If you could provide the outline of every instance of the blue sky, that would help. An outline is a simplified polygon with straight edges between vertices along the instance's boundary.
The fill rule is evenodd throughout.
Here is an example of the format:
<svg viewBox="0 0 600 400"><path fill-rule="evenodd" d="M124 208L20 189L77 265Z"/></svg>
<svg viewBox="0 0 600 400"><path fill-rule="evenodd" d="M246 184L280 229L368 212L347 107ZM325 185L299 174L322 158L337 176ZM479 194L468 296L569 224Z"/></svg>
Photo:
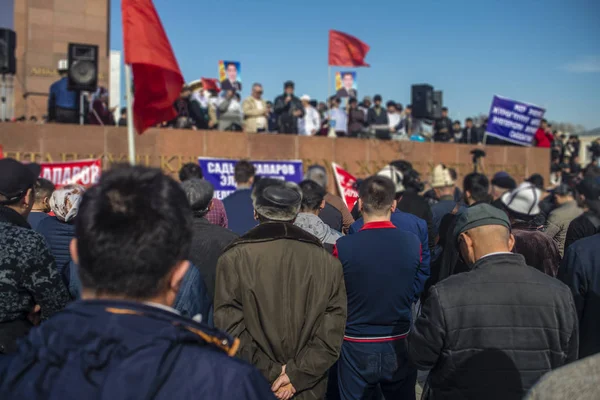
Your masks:
<svg viewBox="0 0 600 400"><path fill-rule="evenodd" d="M267 98L272 99L281 92L283 82L289 79L295 80L297 95L308 94L314 98L324 99L327 95L328 70L327 65L328 29L336 29L356 36L371 46L367 61L372 67L358 69L359 96L381 94L386 101L390 99L406 104L410 102L410 85L416 83L429 83L444 93L444 105L450 108L450 117L457 119L488 112L492 97L496 94L545 107L547 119L583 124L588 129L600 127L600 0L523 0L383 1L348 0L338 1L230 0L226 2L190 0L154 0L186 81L207 77L217 77L218 59L239 60L242 64L243 96L248 96L251 82L262 82ZM111 0L111 49L122 50L120 1Z"/></svg>

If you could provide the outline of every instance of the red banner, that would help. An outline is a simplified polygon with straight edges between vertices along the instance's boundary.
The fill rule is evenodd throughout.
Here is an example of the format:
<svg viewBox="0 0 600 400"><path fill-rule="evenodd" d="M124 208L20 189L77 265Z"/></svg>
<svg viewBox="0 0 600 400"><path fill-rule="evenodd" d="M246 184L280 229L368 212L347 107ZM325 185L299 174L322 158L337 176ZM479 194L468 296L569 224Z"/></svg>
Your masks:
<svg viewBox="0 0 600 400"><path fill-rule="evenodd" d="M349 210L353 209L354 205L358 199L358 192L355 187L356 182L356 178L348 172L335 163L332 163L332 167L334 172L335 179L337 184L340 195L344 200Z"/></svg>
<svg viewBox="0 0 600 400"><path fill-rule="evenodd" d="M102 164L101 159L93 159L89 160L80 160L65 162L41 163L41 168L40 177L52 181L58 187L70 184L79 184L85 186L89 186L98 183L102 170Z"/></svg>

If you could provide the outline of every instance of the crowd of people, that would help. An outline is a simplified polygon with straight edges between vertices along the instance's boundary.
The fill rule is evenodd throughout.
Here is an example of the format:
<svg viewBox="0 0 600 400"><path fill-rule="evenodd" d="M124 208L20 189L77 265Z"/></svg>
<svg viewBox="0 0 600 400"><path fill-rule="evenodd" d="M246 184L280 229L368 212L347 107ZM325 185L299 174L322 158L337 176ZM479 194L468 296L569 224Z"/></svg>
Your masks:
<svg viewBox="0 0 600 400"><path fill-rule="evenodd" d="M538 173L520 183L503 171L491 177L473 171L458 185L456 172L439 163L424 180L408 161L395 160L376 174L356 183L359 199L350 211L341 198L329 192L327 169L319 165L310 166L300 184L256 176L253 164L240 160L233 171L238 190L220 202L198 164L187 164L179 171L179 183L155 169L138 166L117 166L104 173L99 183L87 189L78 185L58 187L39 177L40 166L2 158L0 166L0 393L2 399L91 398L102 398L321 399L463 399L589 399L599 397L600 343L600 168L594 164L561 176L548 186ZM560 161L577 156L563 149Z"/></svg>
<svg viewBox="0 0 600 400"><path fill-rule="evenodd" d="M473 144L512 144L498 138L486 136L487 118L466 118L463 122L449 118L449 109L443 106L439 118L415 118L411 104L404 106L398 102L390 100L385 103L381 95L366 96L359 102L355 91L339 93L324 101L319 101L306 94L299 97L295 92L295 84L291 81L284 82L284 92L273 101L264 100L262 86L259 82L252 85L250 95L243 100L240 91L230 85L222 91L217 84L204 88L203 81L199 80L184 86L174 105L177 116L172 120L159 123L156 127L199 130L242 131L253 133L294 134L306 136L317 136L377 138L384 140L407 140ZM89 96L84 96L84 111L80 114L80 92L69 91L66 70L58 68L62 77L50 87L47 115L40 121L35 117L31 117L30 122L86 123L91 125L127 126L127 110L123 107L116 118L116 108L110 108L107 89L100 87ZM568 140L564 134L553 129L551 124L543 120L533 139L533 145L544 148L571 146L578 140L576 135L571 135ZM21 117L17 121L24 122L27 118Z"/></svg>

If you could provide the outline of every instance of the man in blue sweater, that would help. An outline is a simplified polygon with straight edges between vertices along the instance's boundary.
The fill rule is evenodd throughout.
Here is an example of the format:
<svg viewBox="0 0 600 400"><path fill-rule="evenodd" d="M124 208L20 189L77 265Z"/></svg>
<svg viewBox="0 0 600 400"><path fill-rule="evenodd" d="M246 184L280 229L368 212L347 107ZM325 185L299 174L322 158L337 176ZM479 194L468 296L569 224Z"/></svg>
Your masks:
<svg viewBox="0 0 600 400"><path fill-rule="evenodd" d="M258 224L254 217L254 210L251 195L255 177L255 168L250 162L243 160L235 164L234 175L237 187L236 191L224 199L223 203L228 217L229 229L239 235L243 235Z"/></svg>
<svg viewBox="0 0 600 400"><path fill-rule="evenodd" d="M411 307L414 300L420 293L416 292L419 271L422 265L422 243L415 234L396 228L390 220L396 205L394 184L388 177L374 176L366 180L361 186L359 192L359 207L362 212L365 224L358 233L338 239L335 251L343 266L348 302L348 313L345 334L338 366L338 378L341 400L351 399L370 398L379 386L386 399L406 399L415 397L416 368L408 359L406 339L411 326Z"/></svg>

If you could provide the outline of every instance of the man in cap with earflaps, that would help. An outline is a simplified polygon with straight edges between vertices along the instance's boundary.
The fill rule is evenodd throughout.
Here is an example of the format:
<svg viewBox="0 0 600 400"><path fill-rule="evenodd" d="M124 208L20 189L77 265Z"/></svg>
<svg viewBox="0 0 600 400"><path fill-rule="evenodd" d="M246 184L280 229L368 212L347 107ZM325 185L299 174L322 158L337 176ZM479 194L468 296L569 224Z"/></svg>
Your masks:
<svg viewBox="0 0 600 400"><path fill-rule="evenodd" d="M511 253L514 243L509 219L505 212L487 204L479 204L464 211L458 218L454 233L454 241L469 268L468 272L451 276L431 287L429 294L409 336L409 352L411 360L422 370L431 369L424 398L462 399L467 398L520 399L544 373L578 359L578 328L574 301L568 287L557 280L527 265L522 255Z"/></svg>
<svg viewBox="0 0 600 400"><path fill-rule="evenodd" d="M279 399L323 399L327 387L327 372L339 357L345 328L347 304L342 265L324 249L319 239L293 224L300 209L302 197L299 187L295 184L275 179L265 178L255 184L252 196L256 218L260 224L232 243L220 258L217 267L214 325L241 339L239 356L257 367L272 384L272 389Z"/></svg>

